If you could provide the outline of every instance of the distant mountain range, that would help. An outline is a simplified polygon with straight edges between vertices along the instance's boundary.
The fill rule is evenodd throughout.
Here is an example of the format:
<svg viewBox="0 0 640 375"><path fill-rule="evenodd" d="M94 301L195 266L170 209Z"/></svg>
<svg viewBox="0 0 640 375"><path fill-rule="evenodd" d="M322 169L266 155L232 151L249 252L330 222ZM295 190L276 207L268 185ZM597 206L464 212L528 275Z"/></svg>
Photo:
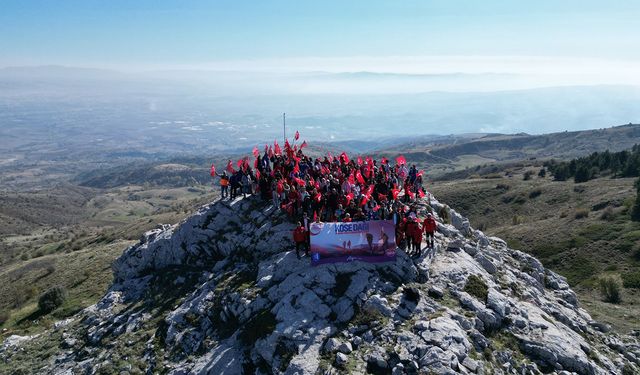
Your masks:
<svg viewBox="0 0 640 375"><path fill-rule="evenodd" d="M408 160L433 166L438 165L452 167L459 167L470 166L471 161L476 160L477 164L490 163L502 163L534 158L550 159L548 158L567 159L583 156L593 152L606 150L619 151L630 148L634 145L640 143L640 124L629 124L603 129L553 133L538 135L532 135L524 133L516 134L486 134L475 135L468 139L454 136L435 139L428 141L420 140L404 143L378 152L391 156L402 153Z"/></svg>

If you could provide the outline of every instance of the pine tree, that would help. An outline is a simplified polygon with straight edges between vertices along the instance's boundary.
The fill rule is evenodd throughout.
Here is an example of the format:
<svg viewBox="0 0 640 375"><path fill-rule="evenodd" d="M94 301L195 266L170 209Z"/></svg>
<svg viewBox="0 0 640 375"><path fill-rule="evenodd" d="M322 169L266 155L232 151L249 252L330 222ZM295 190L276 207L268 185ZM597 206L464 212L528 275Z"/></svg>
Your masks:
<svg viewBox="0 0 640 375"><path fill-rule="evenodd" d="M576 170L574 178L574 181L577 183L585 182L589 180L590 178L590 171L587 167L586 165L580 165Z"/></svg>

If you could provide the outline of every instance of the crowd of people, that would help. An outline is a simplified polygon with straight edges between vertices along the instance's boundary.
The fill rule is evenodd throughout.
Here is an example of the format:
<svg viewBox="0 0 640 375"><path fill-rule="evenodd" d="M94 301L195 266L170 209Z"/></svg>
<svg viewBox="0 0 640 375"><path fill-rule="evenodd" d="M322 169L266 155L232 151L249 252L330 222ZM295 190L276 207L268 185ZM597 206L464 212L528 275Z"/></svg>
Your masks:
<svg viewBox="0 0 640 375"><path fill-rule="evenodd" d="M273 146L265 146L264 153L260 153L256 147L253 151L254 161L251 167L248 157L238 160L236 164L229 160L223 173L216 173L212 164L211 175L220 177L221 199L257 194L264 200L272 200L273 204L286 212L293 221L306 231L306 239L303 244L301 233L293 233L298 253L305 243L307 252L309 239L308 231L310 222L343 222L377 220L393 220L396 226L396 241L398 246L419 255L423 233L431 234L431 242L426 244L433 246L433 235L436 221L428 217L421 222L417 215L415 200L427 196L423 186L423 172L418 170L414 164L408 167L404 156L397 157L393 166L385 157L378 162L370 157L350 159L345 152L335 156L330 153L322 157L312 157L304 153L306 141L299 145L294 144L299 138L297 131L293 145L286 140L282 148L275 141Z"/></svg>

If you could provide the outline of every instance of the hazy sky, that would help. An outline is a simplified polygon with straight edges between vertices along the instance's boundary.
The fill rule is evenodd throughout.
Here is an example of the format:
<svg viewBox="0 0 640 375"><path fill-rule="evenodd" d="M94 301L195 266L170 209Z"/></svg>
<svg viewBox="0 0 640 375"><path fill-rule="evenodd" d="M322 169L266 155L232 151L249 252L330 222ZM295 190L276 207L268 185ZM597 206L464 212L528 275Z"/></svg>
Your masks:
<svg viewBox="0 0 640 375"><path fill-rule="evenodd" d="M297 64L303 68L309 65L320 70L325 62L344 64L346 70L359 70L357 61L373 57L386 62L379 70L394 71L393 62L396 57L423 59L429 57L531 57L599 60L623 65L640 61L640 30L636 25L640 15L640 2L632 0L571 0L515 1L511 0L367 1L241 1L77 0L42 1L20 0L0 0L0 66L56 64L117 67L126 69L198 67L218 67L231 68L236 65L259 69L263 61L276 66L281 59L289 66Z"/></svg>

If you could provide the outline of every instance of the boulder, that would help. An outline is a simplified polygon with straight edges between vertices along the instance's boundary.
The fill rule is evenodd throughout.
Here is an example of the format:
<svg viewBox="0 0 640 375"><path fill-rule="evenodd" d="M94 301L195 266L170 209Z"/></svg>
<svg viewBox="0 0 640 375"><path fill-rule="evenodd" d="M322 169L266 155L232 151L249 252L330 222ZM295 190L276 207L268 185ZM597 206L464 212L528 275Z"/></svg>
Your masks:
<svg viewBox="0 0 640 375"><path fill-rule="evenodd" d="M389 305L387 300L383 297L379 295L371 295L367 300L364 305L364 310L374 310L379 312L383 315L389 317L392 315L392 311Z"/></svg>
<svg viewBox="0 0 640 375"><path fill-rule="evenodd" d="M324 346L324 351L328 353L332 353L338 350L338 348L341 344L341 342L335 338L329 338Z"/></svg>
<svg viewBox="0 0 640 375"><path fill-rule="evenodd" d="M478 250L476 246L472 246L471 244L465 244L464 247L464 251L471 256L473 256L478 253Z"/></svg>
<svg viewBox="0 0 640 375"><path fill-rule="evenodd" d="M345 354L340 352L336 354L336 365L340 366L344 366L348 361L348 356Z"/></svg>
<svg viewBox="0 0 640 375"><path fill-rule="evenodd" d="M478 253L474 258L487 272L491 274L495 274L497 272L497 268L490 259L480 253Z"/></svg>
<svg viewBox="0 0 640 375"><path fill-rule="evenodd" d="M338 346L337 350L342 353L346 354L350 354L353 350L351 343L347 342L343 342Z"/></svg>

